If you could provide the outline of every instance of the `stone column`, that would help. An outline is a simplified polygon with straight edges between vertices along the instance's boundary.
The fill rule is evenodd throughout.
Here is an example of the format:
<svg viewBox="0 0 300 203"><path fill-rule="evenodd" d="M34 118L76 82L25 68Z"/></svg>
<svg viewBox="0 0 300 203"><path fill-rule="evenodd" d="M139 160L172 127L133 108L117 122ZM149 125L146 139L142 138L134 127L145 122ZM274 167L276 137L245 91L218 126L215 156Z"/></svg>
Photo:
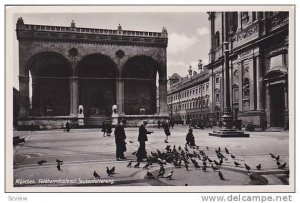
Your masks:
<svg viewBox="0 0 300 203"><path fill-rule="evenodd" d="M124 115L125 114L124 111L124 82L122 78L120 78L116 80L116 100L117 104L118 114Z"/></svg>
<svg viewBox="0 0 300 203"><path fill-rule="evenodd" d="M71 76L70 79L70 116L73 117L77 117L78 112L79 100L79 92L78 77L76 76Z"/></svg>
<svg viewBox="0 0 300 203"><path fill-rule="evenodd" d="M168 116L168 112L167 99L167 81L166 76L165 78L159 79L159 102L160 108L159 106L160 111L159 114L164 116Z"/></svg>
<svg viewBox="0 0 300 203"><path fill-rule="evenodd" d="M238 22L237 31L241 30L241 12L238 12Z"/></svg>
<svg viewBox="0 0 300 203"><path fill-rule="evenodd" d="M40 83L39 85L40 79L38 78L34 78L34 75L32 78L32 102L31 100L33 113L35 115L39 115L41 113L40 98Z"/></svg>
<svg viewBox="0 0 300 203"><path fill-rule="evenodd" d="M19 99L20 105L20 112L19 116L22 117L27 117L29 112L29 77L27 76L19 76L19 84L20 100Z"/></svg>
<svg viewBox="0 0 300 203"><path fill-rule="evenodd" d="M239 93L239 112L242 112L243 110L243 69L241 61L239 61L238 64L238 81L239 91L238 89Z"/></svg>
<svg viewBox="0 0 300 203"><path fill-rule="evenodd" d="M257 96L256 94L257 103L256 101L257 106L257 110L263 110L264 101L263 96L263 87L262 74L262 70L260 62L260 57L258 56L255 58L256 62L256 88Z"/></svg>
<svg viewBox="0 0 300 203"><path fill-rule="evenodd" d="M250 88L249 86L250 94L250 110L254 110L255 106L255 98L254 79L255 75L254 77L254 64L253 66L254 61L251 57L249 60L249 82Z"/></svg>
<svg viewBox="0 0 300 203"><path fill-rule="evenodd" d="M285 110L288 110L289 109L289 105L288 90L288 83L284 84L284 91L285 105Z"/></svg>

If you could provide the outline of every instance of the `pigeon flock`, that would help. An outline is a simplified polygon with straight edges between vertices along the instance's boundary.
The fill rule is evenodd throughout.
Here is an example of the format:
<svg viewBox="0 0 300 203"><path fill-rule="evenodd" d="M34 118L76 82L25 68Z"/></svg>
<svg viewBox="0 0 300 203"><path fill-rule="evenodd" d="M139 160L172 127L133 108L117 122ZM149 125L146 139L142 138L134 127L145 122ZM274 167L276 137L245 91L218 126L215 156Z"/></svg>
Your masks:
<svg viewBox="0 0 300 203"><path fill-rule="evenodd" d="M250 179L255 181L258 177L254 170L261 170L263 165L259 162L256 166L252 166L248 165L245 161L232 154L226 146L224 152L223 152L219 146L215 151L215 156L210 156L210 157L206 154L204 149L200 149L200 146L190 147L187 144L183 147L174 145L173 148L171 145L167 145L165 149L161 151L157 148L155 152L151 151L146 160L146 163L141 166L143 170L147 170L146 177L149 179L155 179L164 178L168 180L172 180L174 170L166 174L166 165L174 168L175 169L184 167L187 172L193 169L197 170L201 170L204 172L217 172L216 178L218 178L222 181L228 180L222 172L222 166L224 162L229 163L226 165L231 164L230 157L232 161L232 166L245 168ZM278 169L284 169L287 167L287 163L282 163L279 155L275 156L274 154L270 153L269 154L276 164ZM141 162L137 162L130 159L126 164L127 168L140 168ZM114 166L110 169L107 165L106 170L107 176L110 177L115 174L116 167ZM62 171L63 160L56 159L57 169L58 171ZM160 165L159 170L151 172L148 169L154 164ZM100 179L100 175L94 170L93 175L95 179ZM47 162L46 160L40 160L37 162L40 166ZM209 147L207 146L204 148L209 152ZM135 154L136 152L132 153Z"/></svg>

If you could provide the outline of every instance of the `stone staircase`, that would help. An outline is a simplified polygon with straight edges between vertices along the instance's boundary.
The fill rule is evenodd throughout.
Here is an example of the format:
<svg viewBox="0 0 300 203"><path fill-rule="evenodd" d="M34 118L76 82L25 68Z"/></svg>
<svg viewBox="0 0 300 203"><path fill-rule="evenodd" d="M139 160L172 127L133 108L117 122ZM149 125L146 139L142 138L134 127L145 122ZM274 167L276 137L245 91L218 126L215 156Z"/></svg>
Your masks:
<svg viewBox="0 0 300 203"><path fill-rule="evenodd" d="M110 121L111 119L111 118L107 116L106 116L95 115L91 116L84 118L84 121L85 127L94 127L92 128L100 127L103 122L106 121Z"/></svg>

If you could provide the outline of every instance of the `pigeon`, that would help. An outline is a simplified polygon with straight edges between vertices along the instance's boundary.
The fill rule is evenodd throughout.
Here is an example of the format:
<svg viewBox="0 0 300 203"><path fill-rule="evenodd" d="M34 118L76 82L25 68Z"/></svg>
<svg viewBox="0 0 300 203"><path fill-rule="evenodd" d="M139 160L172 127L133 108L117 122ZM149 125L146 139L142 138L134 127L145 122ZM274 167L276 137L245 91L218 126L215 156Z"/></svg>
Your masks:
<svg viewBox="0 0 300 203"><path fill-rule="evenodd" d="M212 160L211 159L207 157L207 159L210 163L214 161Z"/></svg>
<svg viewBox="0 0 300 203"><path fill-rule="evenodd" d="M286 167L287 163L285 163L279 166L278 165L278 169L284 169Z"/></svg>
<svg viewBox="0 0 300 203"><path fill-rule="evenodd" d="M280 156L279 155L275 158L277 162L278 161L280 160Z"/></svg>
<svg viewBox="0 0 300 203"><path fill-rule="evenodd" d="M162 165L157 176L157 178L162 177L163 177L164 173L165 175L165 170L163 166Z"/></svg>
<svg viewBox="0 0 300 203"><path fill-rule="evenodd" d="M132 163L132 161L130 161L127 166L127 167L131 167Z"/></svg>
<svg viewBox="0 0 300 203"><path fill-rule="evenodd" d="M40 160L37 162L40 166L41 165L47 162L46 160Z"/></svg>
<svg viewBox="0 0 300 203"><path fill-rule="evenodd" d="M277 166L280 166L282 164L278 161L276 161Z"/></svg>
<svg viewBox="0 0 300 203"><path fill-rule="evenodd" d="M214 166L212 163L211 166L215 173L216 170L219 170L219 168Z"/></svg>
<svg viewBox="0 0 300 203"><path fill-rule="evenodd" d="M206 161L203 161L203 165L206 166L207 165Z"/></svg>
<svg viewBox="0 0 300 203"><path fill-rule="evenodd" d="M249 172L248 171L249 178L252 180L256 180L257 179L253 173Z"/></svg>
<svg viewBox="0 0 300 203"><path fill-rule="evenodd" d="M206 150L209 150L209 148L210 147L206 146Z"/></svg>
<svg viewBox="0 0 300 203"><path fill-rule="evenodd" d="M231 158L234 159L237 157L231 154Z"/></svg>
<svg viewBox="0 0 300 203"><path fill-rule="evenodd" d="M61 170L61 166L60 168L61 164L57 164L57 168L60 172Z"/></svg>
<svg viewBox="0 0 300 203"><path fill-rule="evenodd" d="M148 171L147 170L147 175L148 179L155 179L154 175Z"/></svg>
<svg viewBox="0 0 300 203"><path fill-rule="evenodd" d="M257 170L261 170L261 164L258 164L256 167Z"/></svg>
<svg viewBox="0 0 300 203"><path fill-rule="evenodd" d="M115 173L115 166L114 166L110 169L112 173Z"/></svg>
<svg viewBox="0 0 300 203"><path fill-rule="evenodd" d="M63 161L62 161L58 159L56 159L56 162L59 164L63 164Z"/></svg>
<svg viewBox="0 0 300 203"><path fill-rule="evenodd" d="M276 157L274 154L270 153L269 153L271 157L271 158L275 159Z"/></svg>
<svg viewBox="0 0 300 203"><path fill-rule="evenodd" d="M228 154L230 154L228 149L225 147L225 152Z"/></svg>
<svg viewBox="0 0 300 203"><path fill-rule="evenodd" d="M244 164L246 169L249 171L251 170L251 167L246 164Z"/></svg>
<svg viewBox="0 0 300 203"><path fill-rule="evenodd" d="M221 148L219 146L218 148L218 152L221 152Z"/></svg>
<svg viewBox="0 0 300 203"><path fill-rule="evenodd" d="M112 174L116 174L114 173L115 169L114 167L111 169L110 169L107 167L106 166L106 171L108 175L109 176L114 175Z"/></svg>
<svg viewBox="0 0 300 203"><path fill-rule="evenodd" d="M219 166L219 161L218 163L215 159L214 161L215 165Z"/></svg>
<svg viewBox="0 0 300 203"><path fill-rule="evenodd" d="M147 168L151 165L151 161L150 161L142 168L145 169L149 169Z"/></svg>
<svg viewBox="0 0 300 203"><path fill-rule="evenodd" d="M170 181L172 179L173 171L172 171L165 177L168 178Z"/></svg>
<svg viewBox="0 0 300 203"><path fill-rule="evenodd" d="M96 179L100 179L100 175L95 171L94 171L93 175Z"/></svg>
<svg viewBox="0 0 300 203"><path fill-rule="evenodd" d="M185 186L188 186L188 184L185 184Z"/></svg>
<svg viewBox="0 0 300 203"><path fill-rule="evenodd" d="M203 167L202 165L202 170L205 171L206 171L207 167L205 164Z"/></svg>
<svg viewBox="0 0 300 203"><path fill-rule="evenodd" d="M186 162L185 165L186 170L189 170L189 166Z"/></svg>
<svg viewBox="0 0 300 203"><path fill-rule="evenodd" d="M219 162L220 167L223 163L223 159L222 158Z"/></svg>
<svg viewBox="0 0 300 203"><path fill-rule="evenodd" d="M218 174L220 179L221 180L225 180L221 171L220 170Z"/></svg>
<svg viewBox="0 0 300 203"><path fill-rule="evenodd" d="M234 162L234 163L237 168L240 164L241 166L241 164L235 161Z"/></svg>
<svg viewBox="0 0 300 203"><path fill-rule="evenodd" d="M135 168L139 168L140 164L140 162L136 162L138 163L134 165Z"/></svg>

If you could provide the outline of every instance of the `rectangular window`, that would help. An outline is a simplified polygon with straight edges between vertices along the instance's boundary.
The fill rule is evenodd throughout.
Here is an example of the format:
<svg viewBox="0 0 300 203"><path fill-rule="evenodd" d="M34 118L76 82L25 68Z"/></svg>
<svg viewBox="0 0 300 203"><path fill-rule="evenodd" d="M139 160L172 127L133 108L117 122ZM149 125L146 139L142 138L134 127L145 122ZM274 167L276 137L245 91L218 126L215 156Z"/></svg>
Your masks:
<svg viewBox="0 0 300 203"><path fill-rule="evenodd" d="M219 84L219 77L217 77L216 80L216 84Z"/></svg>
<svg viewBox="0 0 300 203"><path fill-rule="evenodd" d="M233 98L234 102L237 102L239 100L239 96L238 89L234 89L233 92Z"/></svg>

